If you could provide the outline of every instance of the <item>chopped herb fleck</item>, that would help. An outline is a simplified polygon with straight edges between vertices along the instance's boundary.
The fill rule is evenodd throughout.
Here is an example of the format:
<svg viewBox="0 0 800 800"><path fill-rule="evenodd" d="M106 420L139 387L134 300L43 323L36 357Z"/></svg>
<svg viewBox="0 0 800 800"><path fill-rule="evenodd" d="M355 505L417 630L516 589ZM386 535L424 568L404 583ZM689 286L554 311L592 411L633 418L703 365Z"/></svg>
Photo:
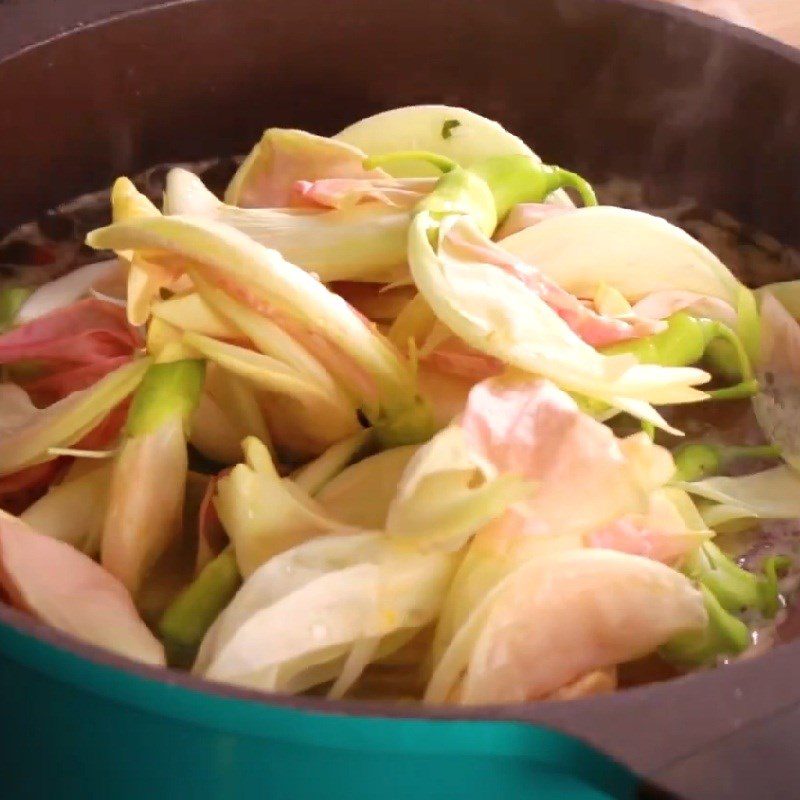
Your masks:
<svg viewBox="0 0 800 800"><path fill-rule="evenodd" d="M453 119L448 119L444 121L442 126L441 135L444 140L449 139L452 135L453 130L461 125L460 121Z"/></svg>

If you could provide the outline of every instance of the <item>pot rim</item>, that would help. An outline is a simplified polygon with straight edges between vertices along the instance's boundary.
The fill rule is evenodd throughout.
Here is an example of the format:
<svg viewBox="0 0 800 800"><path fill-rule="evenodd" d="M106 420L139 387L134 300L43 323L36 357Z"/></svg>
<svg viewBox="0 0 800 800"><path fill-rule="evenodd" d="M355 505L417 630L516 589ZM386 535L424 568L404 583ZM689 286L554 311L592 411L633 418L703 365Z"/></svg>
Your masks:
<svg viewBox="0 0 800 800"><path fill-rule="evenodd" d="M641 728L642 714L659 713L666 703L707 705L711 702L733 703L732 708L719 711L720 725L730 728L736 718L739 730L800 703L800 688L787 679L770 696L770 702L754 709L736 703L751 700L753 692L773 675L788 676L800 672L800 641L783 644L756 659L740 661L715 670L691 673L665 682L626 689L607 696L524 705L498 705L475 707L439 707L371 701L338 700L266 693L212 681L184 672L145 665L81 641L0 603L0 638L3 626L55 654L67 654L95 667L111 669L119 682L129 678L160 685L176 699L180 690L218 700L244 701L256 709L280 709L327 716L336 715L357 719L386 718L395 720L488 721L520 721L554 728L584 739L640 770L650 773L719 739L721 727L708 729L701 742L673 723L673 739L679 739L680 748L643 756L633 765L628 750ZM56 15L49 0L27 0L24 4L0 5L0 66L39 48L132 17L200 3L236 1L226 0L61 0ZM625 13L648 13L679 20L714 31L800 67L800 50L760 33L687 8L666 5L656 0L593 0L597 5L622 7ZM197 722L203 708L197 701L150 707L160 715L174 716L179 712ZM74 682L90 692L100 690L75 676ZM33 41L26 41L27 30L34 30Z"/></svg>

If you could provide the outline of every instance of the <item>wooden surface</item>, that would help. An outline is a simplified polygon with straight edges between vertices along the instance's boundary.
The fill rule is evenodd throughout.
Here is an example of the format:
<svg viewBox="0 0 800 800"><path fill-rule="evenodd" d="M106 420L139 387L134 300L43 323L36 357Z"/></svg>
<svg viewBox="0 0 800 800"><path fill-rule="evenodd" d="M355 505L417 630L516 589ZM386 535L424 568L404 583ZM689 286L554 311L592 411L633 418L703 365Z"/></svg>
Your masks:
<svg viewBox="0 0 800 800"><path fill-rule="evenodd" d="M730 19L739 24L747 25L775 38L779 39L800 48L800 0L665 0L694 8L701 11Z"/></svg>

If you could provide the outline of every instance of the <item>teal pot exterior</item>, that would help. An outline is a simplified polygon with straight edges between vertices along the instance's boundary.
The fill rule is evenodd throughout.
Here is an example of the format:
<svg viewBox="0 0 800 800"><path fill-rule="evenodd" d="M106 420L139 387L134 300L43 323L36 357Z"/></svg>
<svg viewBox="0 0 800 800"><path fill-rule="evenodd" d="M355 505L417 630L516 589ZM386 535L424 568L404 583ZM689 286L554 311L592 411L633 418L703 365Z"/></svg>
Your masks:
<svg viewBox="0 0 800 800"><path fill-rule="evenodd" d="M565 163L598 183L614 177L639 181L656 207L692 196L705 208L720 209L789 245L800 246L797 216L800 162L800 56L792 49L704 16L645 0L291 0L0 0L0 233L66 200L158 163L244 153L267 125L303 128L328 135L363 116L398 105L439 102L461 105L502 121L551 163ZM412 798L573 800L634 797L637 774L687 800L782 797L800 782L796 743L800 720L800 642L788 643L759 659L603 697L505 707L436 709L259 695L172 672L142 668L47 629L0 605L0 799L267 798L346 800ZM744 276L751 283L799 277L786 273Z"/></svg>
<svg viewBox="0 0 800 800"><path fill-rule="evenodd" d="M128 670L92 648L81 656L10 626L0 626L0 717L4 739L0 754L0 780L3 798L113 798L117 800L170 797L185 800L263 797L278 800L373 800L377 798L459 798L466 800L509 798L597 800L633 797L637 781L630 772L572 737L545 728L518 722L355 716L265 703L246 698L213 694L153 677L151 669Z"/></svg>

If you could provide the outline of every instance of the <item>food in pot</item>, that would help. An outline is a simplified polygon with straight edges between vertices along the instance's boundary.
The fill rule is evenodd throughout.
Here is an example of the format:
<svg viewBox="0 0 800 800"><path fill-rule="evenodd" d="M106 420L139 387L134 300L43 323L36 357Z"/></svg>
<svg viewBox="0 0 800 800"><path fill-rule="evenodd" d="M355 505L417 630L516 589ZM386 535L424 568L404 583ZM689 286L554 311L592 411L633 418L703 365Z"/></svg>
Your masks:
<svg viewBox="0 0 800 800"><path fill-rule="evenodd" d="M152 172L164 184L161 208L128 178L118 177L110 194L112 221L89 231L84 248L73 240L79 225L64 211L8 240L30 265L2 291L0 407L0 590L7 602L82 640L151 664L180 667L211 679L268 691L474 704L574 698L681 671L713 667L770 646L794 585L795 520L800 518L800 438L795 420L800 401L800 283L750 290L703 243L661 217L638 210L599 204L588 180L567 168L546 165L520 140L496 123L462 109L421 105L389 111L356 123L331 139L298 130L268 129L218 195L222 166ZM31 286L46 265L58 265L59 278Z"/></svg>

